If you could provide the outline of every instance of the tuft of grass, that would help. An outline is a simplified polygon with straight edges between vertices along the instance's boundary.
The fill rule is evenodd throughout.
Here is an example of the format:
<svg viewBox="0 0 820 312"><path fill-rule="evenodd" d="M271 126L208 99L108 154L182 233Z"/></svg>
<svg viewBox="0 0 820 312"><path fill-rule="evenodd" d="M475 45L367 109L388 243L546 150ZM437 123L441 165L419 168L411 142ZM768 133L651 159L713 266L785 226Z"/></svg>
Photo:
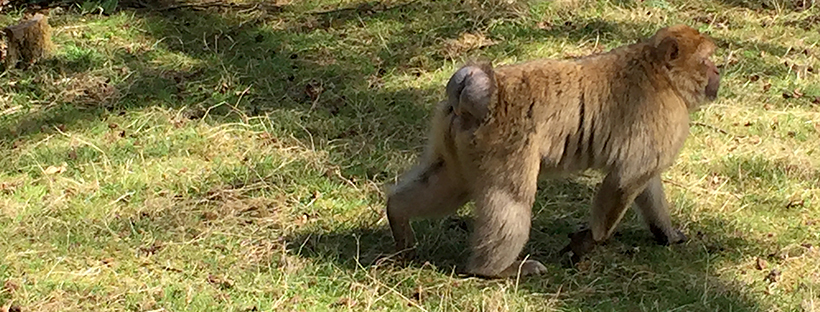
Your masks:
<svg viewBox="0 0 820 312"><path fill-rule="evenodd" d="M186 2L89 1L50 13L57 50L54 57L24 71L13 69L0 74L0 183L0 308L33 311L288 311L347 310L494 311L713 311L808 310L820 300L820 163L816 157L820 143L818 7L792 0L628 1L575 0L531 2L491 0L383 1L295 1ZM692 133L676 165L664 174L675 221L691 238L686 244L664 247L653 244L637 215L629 213L615 238L579 266L569 268L556 252L567 243L566 235L584 222L600 176L590 173L562 180L541 182L530 241L523 255L545 262L549 273L539 277L493 281L458 277L456 267L466 258L471 205L452 218L416 222L420 261L399 263L392 256L392 242L384 215L384 186L414 163L423 146L430 107L443 98L443 85L454 70L469 59L484 58L502 64L542 57L564 58L599 52L634 41L674 23L686 23L712 36L719 47L716 59L724 77L718 101L693 114ZM23 8L0 17L0 25L10 25L29 11Z"/></svg>

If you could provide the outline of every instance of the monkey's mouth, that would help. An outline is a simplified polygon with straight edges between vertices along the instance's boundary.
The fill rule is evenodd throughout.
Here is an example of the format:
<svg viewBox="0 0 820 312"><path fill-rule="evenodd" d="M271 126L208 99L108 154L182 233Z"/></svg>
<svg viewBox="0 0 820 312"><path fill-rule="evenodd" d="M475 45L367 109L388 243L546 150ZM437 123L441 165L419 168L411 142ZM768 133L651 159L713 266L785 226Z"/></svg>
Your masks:
<svg viewBox="0 0 820 312"><path fill-rule="evenodd" d="M705 92L706 98L709 100L707 101L712 101L716 100L718 92L718 88L711 88L707 87Z"/></svg>

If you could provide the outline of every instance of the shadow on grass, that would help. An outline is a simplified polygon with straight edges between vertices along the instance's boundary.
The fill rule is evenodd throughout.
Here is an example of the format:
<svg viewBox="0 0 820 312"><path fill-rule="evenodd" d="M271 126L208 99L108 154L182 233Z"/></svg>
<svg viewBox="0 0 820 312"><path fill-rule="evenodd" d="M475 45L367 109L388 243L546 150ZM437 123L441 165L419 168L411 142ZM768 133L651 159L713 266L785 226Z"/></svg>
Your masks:
<svg viewBox="0 0 820 312"><path fill-rule="evenodd" d="M638 26L597 19L578 18L547 30L537 28L534 23L511 20L492 28L488 26L511 12L466 7L458 1L419 2L380 8L377 2L369 2L328 13L307 13L305 8L286 8L274 18L269 15L243 19L199 12L181 11L170 13L146 12L147 31L153 38L165 38L161 47L205 62L198 70L197 87L218 92L181 92L172 102L201 110L222 103L238 103L237 108L247 115L275 115L283 110L298 111L304 116L299 125L285 130L304 142L336 145L329 161L340 166L345 177L380 180L397 173L384 171L390 160L386 152L416 150L422 143L429 107L441 98L442 86L431 81L428 75L452 62L459 63L465 58L515 56L522 54L520 43L564 38L576 42L602 34L619 41L636 40L625 34ZM508 38L491 47L461 51L453 58L448 44L464 33L485 33L488 38ZM156 93L139 91L148 89L138 80L132 84L130 94L144 95L129 106L150 102ZM414 87L395 87L384 83L389 80L416 81L408 83ZM226 105L211 114L230 114L230 107ZM284 22L271 28L271 20Z"/></svg>
<svg viewBox="0 0 820 312"><path fill-rule="evenodd" d="M70 129L75 124L150 106L185 108L193 119L199 117L211 107L210 115L226 117L215 122L240 119L234 114L264 115L286 110L304 113L303 129L287 128L304 140L314 139L344 142L385 142L385 135L392 139L375 150L407 150L418 146L429 105L441 97L441 87L426 77L411 90L385 86L385 80L409 80L465 59L481 56L493 58L520 56L522 43L565 39L574 42L599 36L606 42L631 42L637 39L636 29L647 29L647 25L620 23L597 18L570 16L547 28L539 28L533 19L508 17L518 14L508 7L472 7L461 1L414 1L385 7L378 2L364 2L329 11L303 6L231 11L220 7L199 11L184 9L157 11L149 9L126 10L140 18L140 34L153 40L153 48L114 52L108 62L105 55L71 41L64 44L65 55L40 65L33 73L21 73L17 80L27 80L37 76L78 75L113 66L119 70L104 74L107 79L102 85L118 90L114 99L81 104L54 94L61 90L30 84L15 84L10 91L34 93L32 102L47 101L46 108L0 125L0 145L7 147L38 133L51 132L58 126ZM479 49L455 50L448 44L464 33L481 33L496 41L495 45ZM787 48L769 43L751 44L735 38L715 38L722 47L739 47L760 49L771 55L782 55ZM740 67L746 74L759 73L769 76L786 74L788 68L762 65ZM382 155L362 155L358 150L336 152L338 163L353 159L378 160ZM158 7L174 6L173 1L163 1ZM87 16L92 22L106 17ZM630 5L631 1L620 1L616 5ZM397 134L393 129L412 129ZM384 167L384 163L375 163L373 168Z"/></svg>
<svg viewBox="0 0 820 312"><path fill-rule="evenodd" d="M187 115L197 119L211 107L210 116L220 116L216 123L241 119L235 114L276 116L281 111L299 111L305 119L286 130L305 140L352 142L387 142L374 150L407 150L419 145L428 108L441 95L441 87L430 83L429 77L417 82L410 89L385 86L385 79L413 80L425 73L433 72L449 63L480 55L494 57L520 55L519 43L554 38L568 38L575 41L599 34L623 37L621 29L632 27L596 19L567 20L564 25L546 30L513 19L492 28L487 26L514 13L497 8L472 8L457 1L418 2L382 8L376 1L324 13L312 8L287 6L278 11L221 12L217 9L200 11L187 10L155 11L143 9L128 12L140 17L138 34L152 41L152 48L114 52L107 63L104 55L93 47L79 46L70 40L63 45L67 52L30 73L18 73L17 81L37 76L69 75L79 79L89 72L104 76L103 87L116 89L117 93L110 98L78 104L76 100L57 95L59 88L17 84L10 91L30 93L48 103L0 126L0 145L8 146L42 132L51 133L56 126L73 131L75 125L150 106L185 109ZM507 38L492 47L451 52L447 43L466 33L484 33L490 38ZM347 162L350 158L371 160L382 156L362 154L357 150L335 152L337 162ZM106 17L88 15L92 22ZM92 93L96 91L83 89L80 93ZM381 162L373 167L384 167Z"/></svg>
<svg viewBox="0 0 820 312"><path fill-rule="evenodd" d="M813 2L809 1L795 0L780 1L768 0L721 0L721 2L729 6L739 7L754 10L779 10L777 9L796 11L802 11L808 9L812 6Z"/></svg>
<svg viewBox="0 0 820 312"><path fill-rule="evenodd" d="M529 242L522 253L545 264L549 269L543 276L523 278L518 287L534 294L554 294L561 299L559 306L575 310L618 311L653 310L662 311L681 309L688 311L762 310L754 300L746 297L742 285L718 279L715 269L709 264L719 259L738 261L751 249L764 254L762 247L739 237L724 221L702 216L698 224L691 224L685 230L690 239L686 243L667 247L656 245L637 214L630 211L613 238L593 252L588 261L576 267L569 266L567 256L557 254L568 242L567 234L574 232L584 222L595 187L584 182L569 180L542 183L534 209L535 216ZM415 260L394 262L392 257L393 243L389 228L355 226L341 230L320 231L306 230L287 239L292 243L290 251L302 257L334 262L340 267L354 272L361 266L369 270L396 270L402 266L418 270L431 270L446 276L457 272L469 255L470 217L452 217L447 219L418 221L413 223L417 241L417 256ZM474 287L489 286L496 282L484 280Z"/></svg>

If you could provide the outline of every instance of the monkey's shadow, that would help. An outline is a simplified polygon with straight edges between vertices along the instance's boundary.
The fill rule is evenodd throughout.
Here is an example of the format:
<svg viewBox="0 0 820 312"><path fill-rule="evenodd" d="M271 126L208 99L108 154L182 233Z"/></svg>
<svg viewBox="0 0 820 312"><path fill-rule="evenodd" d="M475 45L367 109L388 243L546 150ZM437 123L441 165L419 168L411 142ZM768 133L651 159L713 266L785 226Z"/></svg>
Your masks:
<svg viewBox="0 0 820 312"><path fill-rule="evenodd" d="M530 240L522 253L546 263L554 262L563 266L569 265L558 251L569 242L567 235L574 232L584 225L596 186L579 178L550 180L540 182L536 202L533 207L533 219ZM361 266L373 265L384 259L398 259L394 253L393 239L387 223L378 225L355 227L322 233L310 232L299 233L289 238L292 253L305 257L335 260L340 266L351 269ZM472 204L467 204L455 215L441 219L427 220L417 220L412 223L416 239L416 257L412 259L405 259L404 263L410 266L432 266L443 273L456 272L469 256L469 236L472 230ZM642 233L647 238L640 238L640 232L627 235L616 234L630 240L643 240L647 243L651 242L648 232Z"/></svg>
<svg viewBox="0 0 820 312"><path fill-rule="evenodd" d="M709 260L717 256L736 261L745 256L743 250L759 249L760 242L749 241L731 233L738 231L727 221L703 216L690 223L688 218L673 220L690 238L686 243L673 246L656 245L637 212L631 209L623 219L613 238L592 252L584 265L569 266L568 256L559 252L569 241L567 234L573 233L586 223L589 209L600 178L581 177L567 179L553 179L539 183L539 191L533 209L533 220L529 241L521 255L540 261L547 267L548 272L541 276L525 278L516 286L535 294L552 293L575 298L561 303L583 310L606 310L611 311L634 310L648 300L653 301L658 309L688 306L698 311L731 310L759 310L757 303L744 296L745 290L740 286L724 282L710 273ZM397 271L406 268L433 270L446 275L458 274L469 255L468 243L472 220L466 208L456 216L439 220L417 221L413 223L417 241L416 258L408 261L395 261L393 241L386 222L326 231L306 230L289 238L290 254L325 262L333 262L344 270L355 271L362 268ZM681 217L685 216L695 205L682 197L670 199ZM702 302L701 298L707 289L716 292L708 302Z"/></svg>

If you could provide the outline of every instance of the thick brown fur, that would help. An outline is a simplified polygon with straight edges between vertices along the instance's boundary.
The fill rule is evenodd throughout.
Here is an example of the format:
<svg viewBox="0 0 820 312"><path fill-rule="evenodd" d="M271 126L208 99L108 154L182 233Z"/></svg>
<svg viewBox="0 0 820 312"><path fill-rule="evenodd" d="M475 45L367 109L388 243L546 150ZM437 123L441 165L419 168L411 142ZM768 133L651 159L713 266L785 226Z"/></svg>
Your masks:
<svg viewBox="0 0 820 312"><path fill-rule="evenodd" d="M572 251L576 260L587 253L597 244L609 238L629 206L635 203L658 242L665 244L681 242L686 237L671 224L660 174L673 163L688 136L689 112L716 98L720 77L715 66L709 59L716 49L713 41L688 26L678 25L659 30L655 35L640 42L600 54L572 60L545 59L494 68L488 64L465 65L453 75L447 85L448 100L440 103L434 112L428 146L419 164L403 177L388 196L387 213L398 250L410 250L415 245L410 219L439 217L451 214L470 199L476 203L476 218L472 240L472 255L466 267L466 273L487 277L501 277L542 273L546 269L536 260L516 261L529 236L532 206L539 176L593 169L602 170L606 175L593 203L589 228L570 235L571 241L565 250Z"/></svg>

